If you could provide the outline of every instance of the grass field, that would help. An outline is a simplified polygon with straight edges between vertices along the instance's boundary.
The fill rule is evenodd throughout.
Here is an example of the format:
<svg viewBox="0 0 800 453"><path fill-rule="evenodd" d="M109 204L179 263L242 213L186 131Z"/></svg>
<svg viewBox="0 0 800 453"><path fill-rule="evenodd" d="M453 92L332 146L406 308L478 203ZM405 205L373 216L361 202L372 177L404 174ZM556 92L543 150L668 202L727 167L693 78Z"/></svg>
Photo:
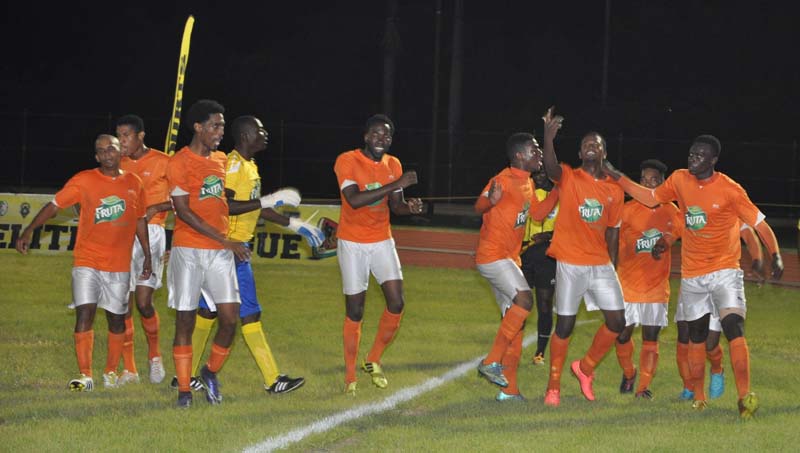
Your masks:
<svg viewBox="0 0 800 453"><path fill-rule="evenodd" d="M651 386L657 399L647 402L617 393L621 372L612 352L598 369L595 385L596 403L584 401L573 378L564 372L561 407L553 410L541 404L548 368L530 366L531 349L525 349L519 384L528 401L521 403L495 403L496 388L479 378L470 363L488 351L500 320L489 288L476 271L405 267L407 309L399 335L382 360L391 385L384 391L371 386L368 375L360 374L360 393L354 398L344 396L341 333L343 314L338 268L327 263L281 264L257 261L254 265L268 339L283 373L306 376L306 386L292 394L271 397L263 391L259 373L240 337L220 375L225 400L221 406L209 406L198 393L190 410L174 409L176 394L167 384L173 373L171 353L174 313L166 307L166 290L157 292L157 305L162 321L161 345L168 372L167 382L157 386L146 382L107 391L100 383L92 393L69 393L65 386L76 370L72 336L75 315L69 309L71 256L2 255L0 262L0 364L0 451L239 451L348 410L363 410L406 391L408 400L296 441L285 443L290 451L585 451L655 450L796 451L800 442L800 385L798 336L800 291L747 285L749 313L747 331L752 359L752 382L763 404L754 421L744 424L737 419L735 389L726 351L727 392L704 412L695 414L687 403L676 400L681 387L675 364L675 326L662 333L659 371ZM368 296L362 339L362 357L371 345L384 302L374 283ZM570 348L569 360L582 356L600 322L597 314L581 313ZM101 313L95 323L94 375L100 378L106 355L106 322ZM146 341L136 315L137 366L146 375ZM430 391L422 391L420 385L461 366L469 372L451 374ZM533 318L527 331L532 336L536 326Z"/></svg>

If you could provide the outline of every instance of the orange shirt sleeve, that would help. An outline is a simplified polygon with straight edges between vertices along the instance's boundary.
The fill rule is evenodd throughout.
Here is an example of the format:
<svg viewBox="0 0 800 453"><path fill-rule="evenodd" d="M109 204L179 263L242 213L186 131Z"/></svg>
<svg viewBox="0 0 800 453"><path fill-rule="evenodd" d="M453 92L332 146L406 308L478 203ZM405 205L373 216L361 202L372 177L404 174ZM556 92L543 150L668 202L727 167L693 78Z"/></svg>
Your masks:
<svg viewBox="0 0 800 453"><path fill-rule="evenodd" d="M60 208L67 208L80 202L82 193L80 182L82 178L80 174L72 177L61 190L56 193L53 200L54 204Z"/></svg>

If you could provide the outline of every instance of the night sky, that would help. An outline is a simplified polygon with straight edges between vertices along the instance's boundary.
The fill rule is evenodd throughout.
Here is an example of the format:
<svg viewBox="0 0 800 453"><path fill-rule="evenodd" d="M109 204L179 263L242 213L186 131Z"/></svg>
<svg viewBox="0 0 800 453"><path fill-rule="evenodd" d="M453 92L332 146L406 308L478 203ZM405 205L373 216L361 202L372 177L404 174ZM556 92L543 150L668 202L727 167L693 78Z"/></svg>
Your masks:
<svg viewBox="0 0 800 453"><path fill-rule="evenodd" d="M541 130L541 113L552 103L567 119L563 133L577 135L594 128L609 136L648 137L685 141L701 133L713 133L725 143L742 142L790 143L797 138L798 100L798 7L784 2L611 2L608 104L601 105L605 1L583 2L465 2L462 104L462 130L496 132L501 135L516 130ZM241 114L257 114L269 125L281 121L308 124L360 127L367 116L381 110L383 71L382 43L387 11L386 2L143 2L108 2L91 8L65 2L47 8L38 2L7 2L1 31L4 45L0 76L2 82L4 153L12 152L19 140L19 122L6 120L27 108L29 112L92 115L136 113L148 120L149 144L161 148L173 95L180 36L187 15L196 17L186 81L185 106L200 98L213 98L225 104L229 121ZM397 59L394 118L399 131L431 128L432 112L435 1L400 2L397 20L401 49ZM439 126L446 129L453 22L453 0L443 0ZM50 146L75 146L73 134L53 128L33 135L47 134ZM329 145L338 152L361 144L361 135L355 132ZM80 141L104 131L69 120L70 129L80 129ZM418 142L411 160L425 162L429 140ZM678 146L675 151L685 163L686 146Z"/></svg>

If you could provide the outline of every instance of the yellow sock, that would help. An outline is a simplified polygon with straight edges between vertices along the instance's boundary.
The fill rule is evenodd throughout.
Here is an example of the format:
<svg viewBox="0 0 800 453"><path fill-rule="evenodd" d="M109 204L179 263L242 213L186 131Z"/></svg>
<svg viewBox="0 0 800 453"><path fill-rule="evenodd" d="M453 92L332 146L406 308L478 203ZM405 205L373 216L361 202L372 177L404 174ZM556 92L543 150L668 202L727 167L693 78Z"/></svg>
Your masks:
<svg viewBox="0 0 800 453"><path fill-rule="evenodd" d="M198 372L198 367L204 352L206 345L208 339L215 322L215 319L208 319L200 316L196 316L196 321L194 330L192 336L192 349L193 353L192 358L192 376L196 376Z"/></svg>
<svg viewBox="0 0 800 453"><path fill-rule="evenodd" d="M279 371L267 341L260 321L256 321L242 326L242 334L247 345L263 376L265 385L269 386L273 384L279 375Z"/></svg>

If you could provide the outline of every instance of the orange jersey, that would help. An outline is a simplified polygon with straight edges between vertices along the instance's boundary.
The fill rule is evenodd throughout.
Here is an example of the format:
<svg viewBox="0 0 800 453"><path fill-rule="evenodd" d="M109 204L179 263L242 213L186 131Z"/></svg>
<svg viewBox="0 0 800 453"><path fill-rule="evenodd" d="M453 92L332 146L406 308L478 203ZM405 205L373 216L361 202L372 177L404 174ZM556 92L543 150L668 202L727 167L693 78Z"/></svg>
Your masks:
<svg viewBox="0 0 800 453"><path fill-rule="evenodd" d="M138 219L145 216L144 191L140 178L132 173L123 173L117 177L104 176L99 169L81 171L71 178L67 183L54 197L53 203L60 208L66 208L76 204L81 205L76 243L73 253L75 267L87 267L108 272L130 272L132 247Z"/></svg>
<svg viewBox="0 0 800 453"><path fill-rule="evenodd" d="M120 168L127 172L132 172L141 178L145 191L145 208L163 202L169 201L168 183L166 173L169 160L169 156L162 152L154 149L149 149L140 159L134 160L129 157L122 157L120 164ZM150 219L149 224L164 226L168 211L163 211L156 214Z"/></svg>
<svg viewBox="0 0 800 453"><path fill-rule="evenodd" d="M625 302L668 302L670 294L669 278L671 261L671 250L669 246L658 261L652 258L651 252L654 245L662 237L668 237L670 245L679 237L683 222L678 209L673 203L659 205L655 208L650 208L634 200L624 203L622 214L622 223L620 228L618 262L617 270Z"/></svg>
<svg viewBox="0 0 800 453"><path fill-rule="evenodd" d="M560 261L574 265L600 265L610 263L605 234L607 227L620 227L621 215L624 198L624 191L608 177L598 180L580 168L574 169L565 163L561 163L562 173L560 180L556 182L559 192L559 205L558 220L555 225L553 238L546 254Z"/></svg>
<svg viewBox="0 0 800 453"><path fill-rule="evenodd" d="M483 222L481 228L476 254L476 264L484 264L507 258L515 261L518 266L521 264L519 255L529 213L532 203L538 203L538 199L534 195L533 185L529 172L519 169L509 167L497 174L486 186L482 192L481 197L487 197L493 180L502 188L502 196L497 204L483 213L482 218Z"/></svg>
<svg viewBox="0 0 800 453"><path fill-rule="evenodd" d="M228 206L224 190L227 156L222 152L214 151L206 158L193 153L187 146L170 158L167 170L170 194L177 187L188 193L190 209L223 236L226 236L228 227ZM176 216L172 245L176 246L206 249L223 249L222 244L197 231Z"/></svg>
<svg viewBox="0 0 800 453"><path fill-rule="evenodd" d="M354 183L358 185L359 191L367 191L379 188L395 181L403 174L401 163L397 158L385 153L379 163L363 155L360 149L355 149L341 154L337 157L334 168L337 178L340 190ZM388 200L388 195L369 205L356 209L350 206L341 193L341 209L340 220L337 232L338 237L345 240L363 243L372 243L381 241L391 238L390 219Z"/></svg>
<svg viewBox="0 0 800 453"><path fill-rule="evenodd" d="M740 220L753 227L764 216L751 201L742 187L726 175L716 172L708 180L700 181L685 168L672 173L663 184L654 190L654 197L661 203L677 200L684 218L684 225L682 233L681 262L682 278L691 278L723 269L738 269L741 254L740 231Z"/></svg>

